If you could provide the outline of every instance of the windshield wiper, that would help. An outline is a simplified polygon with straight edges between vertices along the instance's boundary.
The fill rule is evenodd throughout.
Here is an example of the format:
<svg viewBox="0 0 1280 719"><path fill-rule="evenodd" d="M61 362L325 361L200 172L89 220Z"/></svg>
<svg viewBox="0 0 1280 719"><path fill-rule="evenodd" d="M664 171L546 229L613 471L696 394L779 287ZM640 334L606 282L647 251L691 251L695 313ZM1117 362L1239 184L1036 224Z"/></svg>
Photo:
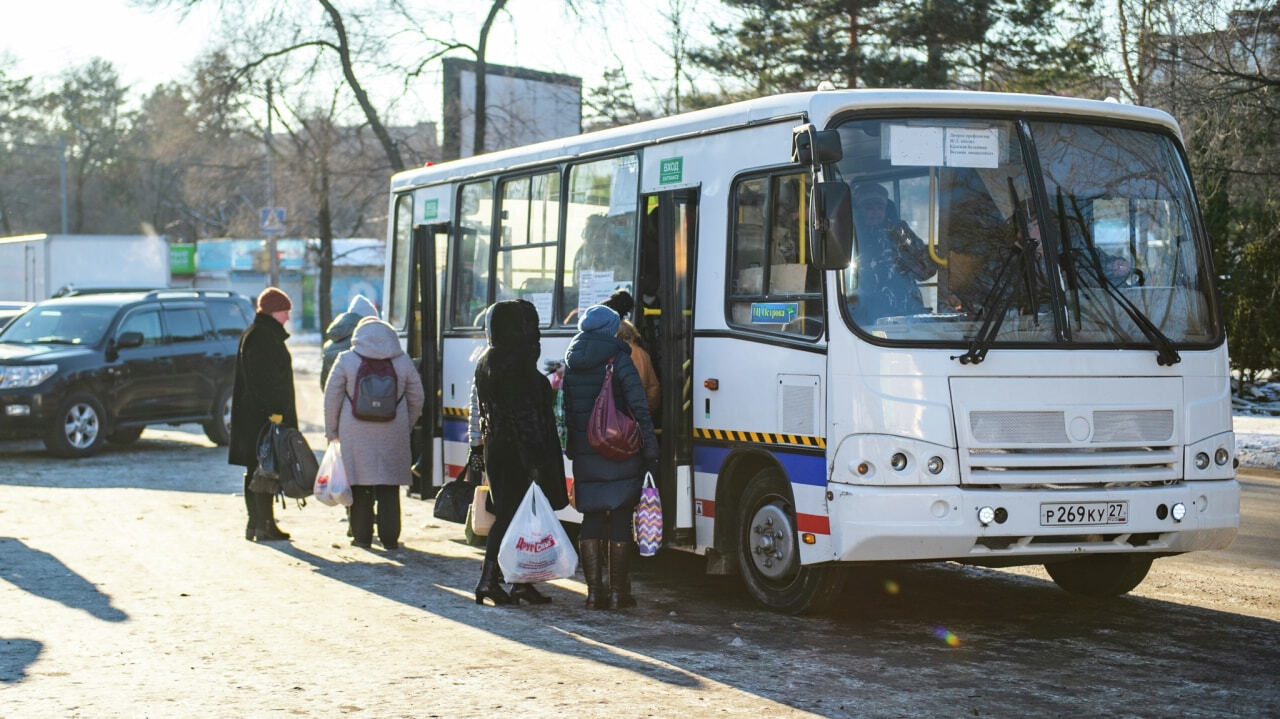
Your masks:
<svg viewBox="0 0 1280 719"><path fill-rule="evenodd" d="M1034 302L1037 281L1034 265L1034 260L1039 243L1035 238L1031 237L1026 219L1018 210L1018 199L1012 178L1008 178L1011 197L1013 201L1014 214L1018 221L1018 233L996 276L991 288L983 302L983 323L970 341L966 352L950 359L958 359L961 364L979 364L984 360L999 331L1015 294L1010 290L1017 276L1016 272L1010 271L1016 259L1020 267L1029 301Z"/></svg>
<svg viewBox="0 0 1280 719"><path fill-rule="evenodd" d="M1157 364L1163 366L1171 366L1181 361L1180 355L1176 350L1172 341L1126 296L1109 280L1099 260L1080 249L1074 249L1069 252L1074 264L1086 270L1091 277L1095 279L1101 289L1122 308L1157 351Z"/></svg>

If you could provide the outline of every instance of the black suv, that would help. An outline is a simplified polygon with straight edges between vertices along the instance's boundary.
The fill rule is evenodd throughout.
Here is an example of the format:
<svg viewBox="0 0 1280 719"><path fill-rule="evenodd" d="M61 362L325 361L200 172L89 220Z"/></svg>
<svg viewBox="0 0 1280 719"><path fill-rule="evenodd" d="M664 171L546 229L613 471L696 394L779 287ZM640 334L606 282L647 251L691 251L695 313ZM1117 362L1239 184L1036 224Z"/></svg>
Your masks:
<svg viewBox="0 0 1280 719"><path fill-rule="evenodd" d="M95 294L51 299L36 304L0 332L0 438L41 438L51 454L67 457L87 456L100 450L104 440L123 445L137 440L146 424L200 422L210 440L221 446L228 443L235 362L239 337L255 316L250 300L230 292L203 290L162 290Z"/></svg>

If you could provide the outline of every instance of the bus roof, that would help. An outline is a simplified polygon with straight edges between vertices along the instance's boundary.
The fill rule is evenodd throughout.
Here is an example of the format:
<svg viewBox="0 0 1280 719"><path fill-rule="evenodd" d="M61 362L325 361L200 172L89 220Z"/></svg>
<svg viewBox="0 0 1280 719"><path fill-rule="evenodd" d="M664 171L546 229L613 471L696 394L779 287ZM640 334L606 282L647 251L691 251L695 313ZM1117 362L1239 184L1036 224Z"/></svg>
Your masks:
<svg viewBox="0 0 1280 719"><path fill-rule="evenodd" d="M391 189L396 190L427 185L513 167L557 160L570 160L580 156L616 149L630 148L724 129L794 119L797 123L807 121L824 126L832 116L843 111L911 109L1046 113L1147 123L1163 126L1181 138L1180 130L1174 118L1161 110L1112 102L1053 96L949 90L861 89L795 93L770 96L479 155L399 172L391 177Z"/></svg>

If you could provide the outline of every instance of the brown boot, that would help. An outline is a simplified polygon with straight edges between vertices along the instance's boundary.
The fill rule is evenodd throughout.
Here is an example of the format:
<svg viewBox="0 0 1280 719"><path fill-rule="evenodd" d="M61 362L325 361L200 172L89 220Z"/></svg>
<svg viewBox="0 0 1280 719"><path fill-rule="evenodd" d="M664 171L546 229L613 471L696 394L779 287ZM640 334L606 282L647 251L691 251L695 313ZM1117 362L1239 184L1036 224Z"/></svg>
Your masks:
<svg viewBox="0 0 1280 719"><path fill-rule="evenodd" d="M588 590L585 607L589 609L609 609L609 597L603 586L604 540L598 539L581 539L579 550Z"/></svg>
<svg viewBox="0 0 1280 719"><path fill-rule="evenodd" d="M609 541L609 573L610 589L614 599L614 609L624 609L636 606L636 601L631 592L629 569L630 558L634 548L634 543L629 541L623 542Z"/></svg>

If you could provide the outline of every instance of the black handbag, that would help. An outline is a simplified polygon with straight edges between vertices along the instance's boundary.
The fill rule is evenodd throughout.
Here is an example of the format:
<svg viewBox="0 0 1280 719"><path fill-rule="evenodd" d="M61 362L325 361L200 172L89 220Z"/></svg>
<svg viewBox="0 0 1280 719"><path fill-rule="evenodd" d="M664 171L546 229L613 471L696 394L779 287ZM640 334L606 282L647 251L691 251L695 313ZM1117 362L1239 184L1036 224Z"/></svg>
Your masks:
<svg viewBox="0 0 1280 719"><path fill-rule="evenodd" d="M465 524L468 510L471 505L478 482L471 479L472 471L468 468L464 468L457 478L441 487L436 496L433 512L435 518L445 521Z"/></svg>

